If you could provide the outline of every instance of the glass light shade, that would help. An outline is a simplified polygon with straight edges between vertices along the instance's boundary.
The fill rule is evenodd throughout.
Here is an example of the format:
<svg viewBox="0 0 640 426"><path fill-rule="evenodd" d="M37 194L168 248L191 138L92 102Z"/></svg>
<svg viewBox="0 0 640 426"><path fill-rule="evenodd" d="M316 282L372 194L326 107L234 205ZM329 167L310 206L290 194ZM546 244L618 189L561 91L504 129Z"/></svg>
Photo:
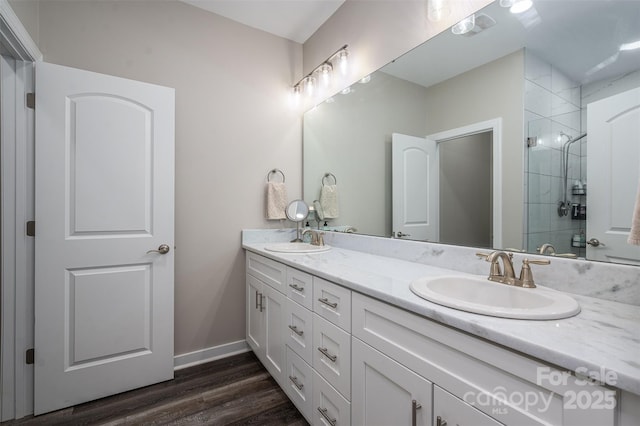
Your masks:
<svg viewBox="0 0 640 426"><path fill-rule="evenodd" d="M371 77L372 76L368 75L364 77L360 80L360 83L365 84L369 82L370 82L371 78Z"/></svg>
<svg viewBox="0 0 640 426"><path fill-rule="evenodd" d="M322 65L321 65L319 69L319 73L321 82L322 84L325 88L329 87L331 80L332 67L330 64L326 63Z"/></svg>
<svg viewBox="0 0 640 426"><path fill-rule="evenodd" d="M516 0L500 0L499 4L500 4L501 7L509 8L512 7Z"/></svg>
<svg viewBox="0 0 640 426"><path fill-rule="evenodd" d="M451 27L452 33L458 35L462 35L467 33L473 29L475 25L475 16L473 14L468 17L460 21Z"/></svg>
<svg viewBox="0 0 640 426"><path fill-rule="evenodd" d="M306 79L305 90L307 95L309 96L313 96L315 91L316 79L311 76Z"/></svg>
<svg viewBox="0 0 640 426"><path fill-rule="evenodd" d="M451 14L450 1L448 0L428 0L427 11L427 16L428 20L435 22L439 21L445 18Z"/></svg>
<svg viewBox="0 0 640 426"><path fill-rule="evenodd" d="M348 65L348 51L346 50L341 50L338 54L338 61L340 70L343 75L347 75Z"/></svg>

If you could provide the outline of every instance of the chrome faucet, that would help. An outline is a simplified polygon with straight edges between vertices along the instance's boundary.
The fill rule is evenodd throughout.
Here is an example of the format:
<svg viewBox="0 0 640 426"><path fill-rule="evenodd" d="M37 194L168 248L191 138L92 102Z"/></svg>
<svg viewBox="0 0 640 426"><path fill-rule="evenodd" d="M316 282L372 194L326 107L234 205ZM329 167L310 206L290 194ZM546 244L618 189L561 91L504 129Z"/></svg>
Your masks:
<svg viewBox="0 0 640 426"><path fill-rule="evenodd" d="M519 278L516 278L512 260L514 254L501 251L495 251L489 254L481 253L475 254L480 257L484 257L486 261L491 262L490 273L488 279L495 282L527 288L534 288L536 287L529 264L550 265L550 260L535 260L523 259L521 272ZM504 270L503 274L498 259L502 259Z"/></svg>
<svg viewBox="0 0 640 426"><path fill-rule="evenodd" d="M302 233L302 238L304 241L304 237L307 233L311 233L311 237L310 244L313 245L320 246L324 246L324 237L323 239L324 234L323 232L319 232L311 229L305 229Z"/></svg>

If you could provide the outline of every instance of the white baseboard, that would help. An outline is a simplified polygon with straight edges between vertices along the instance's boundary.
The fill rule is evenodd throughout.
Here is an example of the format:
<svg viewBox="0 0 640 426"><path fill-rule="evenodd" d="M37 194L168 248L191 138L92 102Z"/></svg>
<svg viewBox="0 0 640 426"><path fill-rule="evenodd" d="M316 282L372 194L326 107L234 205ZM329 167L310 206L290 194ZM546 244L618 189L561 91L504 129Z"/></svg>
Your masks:
<svg viewBox="0 0 640 426"><path fill-rule="evenodd" d="M238 341L199 350L184 354L174 356L174 371L216 360L238 354L247 352L251 350L246 341L247 340L240 340Z"/></svg>

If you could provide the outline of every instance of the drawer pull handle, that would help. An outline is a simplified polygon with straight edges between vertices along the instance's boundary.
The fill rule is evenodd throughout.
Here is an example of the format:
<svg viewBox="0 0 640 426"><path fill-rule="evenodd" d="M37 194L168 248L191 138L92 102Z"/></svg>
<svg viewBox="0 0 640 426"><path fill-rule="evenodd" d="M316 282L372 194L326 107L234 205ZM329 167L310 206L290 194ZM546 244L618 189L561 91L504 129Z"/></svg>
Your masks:
<svg viewBox="0 0 640 426"><path fill-rule="evenodd" d="M289 284L289 288L290 287L299 292L304 292L304 287L301 287L295 284Z"/></svg>
<svg viewBox="0 0 640 426"><path fill-rule="evenodd" d="M299 336L302 336L304 333L304 331L298 330L296 326L289 325L288 327L295 333Z"/></svg>
<svg viewBox="0 0 640 426"><path fill-rule="evenodd" d="M319 347L317 349L331 361L335 363L337 359L337 355L332 355L328 352L327 348L323 348Z"/></svg>
<svg viewBox="0 0 640 426"><path fill-rule="evenodd" d="M437 420L436 425L439 426L447 426L447 422L444 420L439 416L437 416Z"/></svg>
<svg viewBox="0 0 640 426"><path fill-rule="evenodd" d="M259 299L259 311L262 312L263 312L264 308L264 300L265 296L261 293L260 292Z"/></svg>
<svg viewBox="0 0 640 426"><path fill-rule="evenodd" d="M417 424L417 410L423 407L419 404L415 399L413 400L412 401L412 426L416 426ZM438 425L439 426L440 426L439 422Z"/></svg>
<svg viewBox="0 0 640 426"><path fill-rule="evenodd" d="M338 304L339 303L328 302L330 301L326 298L320 298L317 300L324 304L332 308L337 308Z"/></svg>
<svg viewBox="0 0 640 426"><path fill-rule="evenodd" d="M335 426L337 423L337 419L329 417L328 410L325 408L318 407L317 409L324 418L326 420L332 425Z"/></svg>
<svg viewBox="0 0 640 426"><path fill-rule="evenodd" d="M304 384L298 382L298 381L296 376L289 376L289 378L294 385L299 389L297 390L302 390L304 386Z"/></svg>

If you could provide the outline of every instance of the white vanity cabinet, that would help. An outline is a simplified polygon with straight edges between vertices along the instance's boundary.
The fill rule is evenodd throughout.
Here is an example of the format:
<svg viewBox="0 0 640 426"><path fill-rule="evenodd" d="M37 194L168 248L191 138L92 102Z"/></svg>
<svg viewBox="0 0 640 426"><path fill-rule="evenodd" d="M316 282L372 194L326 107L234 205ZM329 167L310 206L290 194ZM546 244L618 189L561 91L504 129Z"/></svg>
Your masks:
<svg viewBox="0 0 640 426"><path fill-rule="evenodd" d="M604 386L585 382L566 372L523 355L363 295L353 293L352 306L353 360L360 360L373 351L378 351L433 384L433 424L436 425L438 416L449 425L503 424L508 425L593 425L602 426L615 424L617 392ZM376 386L367 381L364 389L356 388L356 383L362 382L362 370L373 364L362 366L354 362L353 419L357 419L356 410L361 410L361 394L375 391ZM400 374L388 373L386 382L408 383ZM594 404L583 404L588 397Z"/></svg>
<svg viewBox="0 0 640 426"><path fill-rule="evenodd" d="M246 334L247 342L267 369L307 420L312 424L334 426L347 426L351 424L351 308L351 291L345 288L251 252L247 252L246 268L247 308Z"/></svg>

